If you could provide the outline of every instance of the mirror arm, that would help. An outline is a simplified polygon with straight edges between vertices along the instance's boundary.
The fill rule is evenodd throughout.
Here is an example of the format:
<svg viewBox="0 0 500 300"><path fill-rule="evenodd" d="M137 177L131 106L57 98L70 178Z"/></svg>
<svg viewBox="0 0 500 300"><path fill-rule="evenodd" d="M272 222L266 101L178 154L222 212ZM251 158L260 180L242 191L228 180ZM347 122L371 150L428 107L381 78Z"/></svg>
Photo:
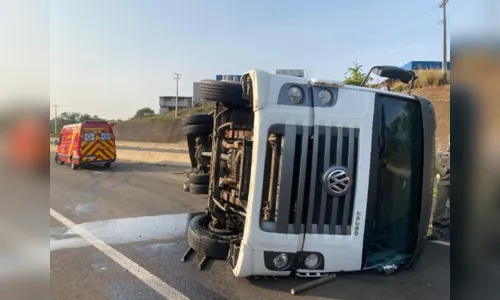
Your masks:
<svg viewBox="0 0 500 300"><path fill-rule="evenodd" d="M369 79L370 78L370 74L374 71L373 70L377 68L377 66L374 66L374 68L373 66L367 74L365 78L361 84L360 86L362 87L365 86L365 85Z"/></svg>

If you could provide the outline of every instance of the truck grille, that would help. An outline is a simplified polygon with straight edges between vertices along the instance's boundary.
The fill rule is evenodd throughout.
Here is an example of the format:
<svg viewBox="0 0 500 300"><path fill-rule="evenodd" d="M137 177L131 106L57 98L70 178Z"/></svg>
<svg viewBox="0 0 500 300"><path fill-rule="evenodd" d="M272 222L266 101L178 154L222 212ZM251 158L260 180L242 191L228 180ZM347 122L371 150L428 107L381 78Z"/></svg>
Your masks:
<svg viewBox="0 0 500 300"><path fill-rule="evenodd" d="M269 140L266 155L266 168L264 173L263 202L261 213L261 229L268 232L296 234L304 233L340 235L350 235L352 222L355 191L359 141L359 128L317 126L311 127L305 126L276 124L269 129ZM352 186L350 190L345 196L335 197L328 194L323 186L322 178L326 170L333 165L345 167L351 176Z"/></svg>

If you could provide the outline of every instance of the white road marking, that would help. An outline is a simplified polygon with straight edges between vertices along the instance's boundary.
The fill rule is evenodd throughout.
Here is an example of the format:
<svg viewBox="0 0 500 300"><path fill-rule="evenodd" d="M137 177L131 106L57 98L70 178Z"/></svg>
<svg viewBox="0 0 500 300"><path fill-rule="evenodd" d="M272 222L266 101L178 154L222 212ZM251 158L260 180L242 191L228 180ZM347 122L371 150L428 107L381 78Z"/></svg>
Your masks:
<svg viewBox="0 0 500 300"><path fill-rule="evenodd" d="M127 270L136 277L165 298L174 300L181 299L190 299L157 277L104 242L86 230L74 223L51 208L50 209L50 215L55 219L70 229L96 248L106 255L115 262Z"/></svg>
<svg viewBox="0 0 500 300"><path fill-rule="evenodd" d="M448 242L436 240L437 241L429 241L436 244L447 246L450 246L450 242Z"/></svg>
<svg viewBox="0 0 500 300"><path fill-rule="evenodd" d="M106 173L99 171L92 171L93 173L104 174Z"/></svg>
<svg viewBox="0 0 500 300"><path fill-rule="evenodd" d="M103 221L94 221L78 224L79 227L89 232L102 241L111 246L142 241L159 240L170 240L184 237L189 216L188 214L167 214L169 215L147 216L135 217L131 218L111 219ZM79 236L72 230L65 227L52 227L50 230L50 251L55 251L63 249L86 247L92 246L88 242ZM72 208L68 207L65 211L71 212ZM82 210L88 208L86 203ZM73 211L78 214L76 207Z"/></svg>

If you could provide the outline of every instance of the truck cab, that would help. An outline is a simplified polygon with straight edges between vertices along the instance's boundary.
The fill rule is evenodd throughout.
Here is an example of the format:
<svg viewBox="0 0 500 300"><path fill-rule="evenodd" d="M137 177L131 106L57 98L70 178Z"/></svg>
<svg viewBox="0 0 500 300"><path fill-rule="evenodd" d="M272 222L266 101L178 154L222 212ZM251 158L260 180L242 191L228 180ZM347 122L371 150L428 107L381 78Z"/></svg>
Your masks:
<svg viewBox="0 0 500 300"><path fill-rule="evenodd" d="M210 257L227 259L235 276L286 276L292 274L305 277L318 277L334 272L360 271L375 268L385 270L415 265L424 248L432 201L435 118L433 106L427 99L412 95L371 88L345 85L341 82L273 74L260 70L251 70L244 75L241 82L201 81L200 97L217 103L213 114L190 116L183 121L192 160L192 168L187 171L186 191L192 187L197 191L205 184L208 197L206 214L193 218L188 229L188 242L191 248ZM381 66L370 70L412 84L415 78L413 73L394 67ZM201 236L210 239L210 248L197 242Z"/></svg>

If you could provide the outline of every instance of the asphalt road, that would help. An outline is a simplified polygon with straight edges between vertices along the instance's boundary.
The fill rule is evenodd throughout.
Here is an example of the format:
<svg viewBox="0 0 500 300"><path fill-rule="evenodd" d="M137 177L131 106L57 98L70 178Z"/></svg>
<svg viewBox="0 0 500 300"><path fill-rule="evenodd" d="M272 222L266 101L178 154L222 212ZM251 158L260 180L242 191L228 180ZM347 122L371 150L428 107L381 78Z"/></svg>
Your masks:
<svg viewBox="0 0 500 300"><path fill-rule="evenodd" d="M51 299L106 299L119 300L165 299L158 290L175 289L189 299L291 299L290 289L307 280L292 278L258 278L240 279L234 278L226 261L210 261L204 271L197 271L198 258L194 257L183 263L179 260L187 248L184 235L187 223L193 213L204 211L206 202L203 197L183 192L181 188L183 175L173 173L183 171L175 167L162 167L120 162L116 162L109 171L98 167L86 170L72 171L67 165L57 166L51 162L51 204L54 214L51 218L50 242L51 252ZM415 269L400 272L390 276L367 273L341 275L334 281L306 292L298 297L306 299L341 299L345 300L366 299L449 299L450 271L449 261L450 249L447 245L429 244L420 262ZM78 224L79 230L68 231L61 220Z"/></svg>

